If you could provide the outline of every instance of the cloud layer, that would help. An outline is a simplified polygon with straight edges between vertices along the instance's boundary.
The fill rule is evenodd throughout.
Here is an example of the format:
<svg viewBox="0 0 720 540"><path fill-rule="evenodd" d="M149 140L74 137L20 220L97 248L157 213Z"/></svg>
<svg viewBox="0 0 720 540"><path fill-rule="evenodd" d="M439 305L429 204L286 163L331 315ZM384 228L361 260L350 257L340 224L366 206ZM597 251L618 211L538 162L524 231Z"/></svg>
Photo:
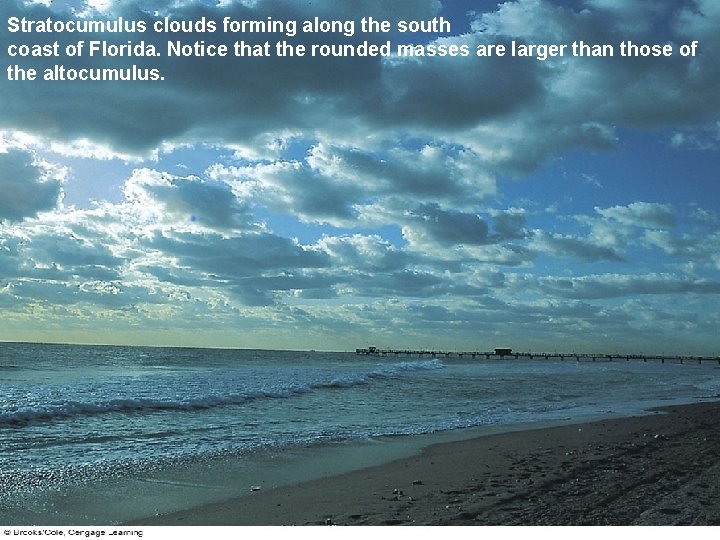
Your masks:
<svg viewBox="0 0 720 540"><path fill-rule="evenodd" d="M509 0L483 13L453 11L452 3L427 0L410 3L258 0L254 2L155 2L151 8L138 0L86 5L74 14L68 4L11 1L0 4L0 17L67 20L71 18L183 19L352 18L427 19L443 14L468 31L415 37L421 42L475 46L492 43L571 43L668 42L676 46L698 39L701 53L693 58L508 58L182 59L163 57L151 60L167 78L162 84L16 83L0 79L3 98L0 121L0 299L8 329L0 338L69 332L88 337L105 327L109 340L195 344L183 333L190 327L206 332L197 344L350 348L376 336L388 343L479 347L493 340L518 341L520 347L544 348L560 341L597 349L609 339L634 348L682 330L677 348L712 349L720 273L717 191L698 201L667 195L687 183L716 179L720 70L715 59L720 52L720 13L711 0L668 3L587 0L572 7L547 0ZM108 163L132 162L113 199L66 207L62 197L91 162L101 183ZM656 180L664 192L641 179L661 148L669 164ZM54 42L53 34L3 34L0 42ZM199 33L183 36L184 41L228 39ZM169 36L146 34L141 39L161 45ZM38 58L26 61L41 70L51 62ZM692 170L697 178L678 178L678 171ZM117 35L118 44L138 36ZM382 43L388 36L363 36ZM260 43L270 36L247 36Z"/></svg>

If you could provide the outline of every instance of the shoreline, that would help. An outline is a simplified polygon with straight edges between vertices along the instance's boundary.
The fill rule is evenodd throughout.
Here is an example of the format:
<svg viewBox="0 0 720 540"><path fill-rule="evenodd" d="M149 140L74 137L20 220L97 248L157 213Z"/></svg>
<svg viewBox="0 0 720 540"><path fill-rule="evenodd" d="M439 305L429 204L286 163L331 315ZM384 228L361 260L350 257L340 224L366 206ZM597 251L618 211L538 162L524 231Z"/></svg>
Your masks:
<svg viewBox="0 0 720 540"><path fill-rule="evenodd" d="M134 521L130 525L217 525L234 526L269 525L574 525L720 525L720 511L714 507L720 493L720 401L654 408L648 415L608 418L594 421L488 434L468 439L430 444L411 456L338 474L255 492L230 499Z"/></svg>

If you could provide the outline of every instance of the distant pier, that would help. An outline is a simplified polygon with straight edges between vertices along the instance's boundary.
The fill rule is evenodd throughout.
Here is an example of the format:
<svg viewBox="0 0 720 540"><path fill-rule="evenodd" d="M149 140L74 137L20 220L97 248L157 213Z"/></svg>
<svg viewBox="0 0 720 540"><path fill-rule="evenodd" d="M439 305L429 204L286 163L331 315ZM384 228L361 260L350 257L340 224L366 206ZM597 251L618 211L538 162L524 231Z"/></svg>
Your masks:
<svg viewBox="0 0 720 540"><path fill-rule="evenodd" d="M485 359L558 359L562 361L568 360L597 362L602 361L608 362L617 361L658 361L662 363L668 362L681 363L692 363L715 362L720 365L720 356L662 355L630 354L615 353L611 354L597 353L520 352L505 348L497 348L491 351L459 351L412 349L383 349L375 347L357 348L355 353L359 355L389 357L387 356L407 357L462 358L467 357Z"/></svg>

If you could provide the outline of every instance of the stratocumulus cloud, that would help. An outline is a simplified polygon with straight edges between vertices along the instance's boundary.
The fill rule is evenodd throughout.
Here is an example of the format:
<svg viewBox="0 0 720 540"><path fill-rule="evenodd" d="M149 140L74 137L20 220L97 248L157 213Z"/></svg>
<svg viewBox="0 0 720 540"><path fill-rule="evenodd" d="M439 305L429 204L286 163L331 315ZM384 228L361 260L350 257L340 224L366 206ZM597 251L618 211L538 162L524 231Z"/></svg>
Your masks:
<svg viewBox="0 0 720 540"><path fill-rule="evenodd" d="M720 117L719 10L712 0L667 3L585 0L575 7L553 0L514 0L464 12L451 1L349 2L269 0L212 3L200 0L145 2L29 2L13 0L0 4L0 19L126 19L152 24L161 20L353 18L426 19L441 15L454 23L452 34L414 36L420 43L475 47L491 43L654 42L679 44L698 40L701 52L693 58L467 58L223 58L137 58L139 66L157 66L166 77L162 83L85 84L80 82L31 84L0 79L0 299L5 323L1 339L59 339L67 329L79 340L255 346L351 348L376 335L387 343L482 347L495 340L539 349L563 340L593 349L610 339L631 347L652 345L662 338L677 348L713 349L720 279L717 179ZM53 43L52 33L1 33L0 43ZM161 50L170 35L146 33L141 38ZM136 37L124 31L109 38L118 45ZM43 69L52 59L27 58L27 65ZM182 37L188 42L210 38L196 31ZM262 43L270 36L255 33L247 42ZM367 36L377 44L398 35ZM100 58L82 60L96 68ZM299 36L309 44L318 36Z"/></svg>
<svg viewBox="0 0 720 540"><path fill-rule="evenodd" d="M53 210L61 199L62 189L60 180L53 178L48 170L36 162L32 154L13 148L4 154L0 153L0 190L2 194L0 201L0 220L21 221L27 217L35 217L39 212Z"/></svg>

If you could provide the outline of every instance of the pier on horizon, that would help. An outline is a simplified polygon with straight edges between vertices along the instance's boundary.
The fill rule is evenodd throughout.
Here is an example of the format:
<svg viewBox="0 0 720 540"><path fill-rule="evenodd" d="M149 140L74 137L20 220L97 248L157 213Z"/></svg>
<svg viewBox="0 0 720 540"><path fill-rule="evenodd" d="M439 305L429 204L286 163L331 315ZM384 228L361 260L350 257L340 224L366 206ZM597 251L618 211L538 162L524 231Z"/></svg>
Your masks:
<svg viewBox="0 0 720 540"><path fill-rule="evenodd" d="M594 353L524 352L514 351L510 348L496 348L490 351L458 351L415 349L385 349L372 346L365 348L358 348L354 351L359 355L376 356L439 357L459 357L483 358L488 359L493 358L504 359L508 358L519 359L558 359L562 360L571 359L578 361L586 361L641 360L645 362L649 360L666 361L691 362L716 361L720 366L720 356L676 355L669 355L614 353Z"/></svg>

